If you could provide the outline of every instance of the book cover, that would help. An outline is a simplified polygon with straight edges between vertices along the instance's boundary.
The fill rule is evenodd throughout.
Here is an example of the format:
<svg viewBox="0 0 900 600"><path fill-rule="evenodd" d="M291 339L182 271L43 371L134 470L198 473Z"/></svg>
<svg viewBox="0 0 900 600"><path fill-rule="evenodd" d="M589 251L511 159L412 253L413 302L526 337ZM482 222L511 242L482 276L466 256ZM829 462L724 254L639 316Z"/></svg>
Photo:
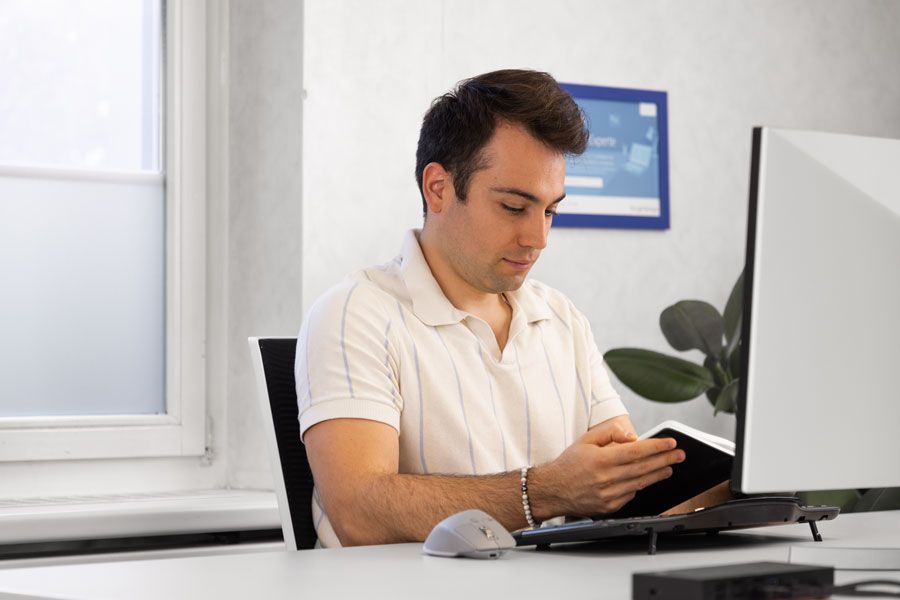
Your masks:
<svg viewBox="0 0 900 600"><path fill-rule="evenodd" d="M726 439L703 432L676 421L665 421L643 434L639 439L646 439L656 437L670 437L676 439L677 447L685 451L685 460L681 463L672 465L673 473L670 477L637 492L635 498L609 517L620 518L636 516L657 515L701 493L730 478L734 456L734 443Z"/></svg>

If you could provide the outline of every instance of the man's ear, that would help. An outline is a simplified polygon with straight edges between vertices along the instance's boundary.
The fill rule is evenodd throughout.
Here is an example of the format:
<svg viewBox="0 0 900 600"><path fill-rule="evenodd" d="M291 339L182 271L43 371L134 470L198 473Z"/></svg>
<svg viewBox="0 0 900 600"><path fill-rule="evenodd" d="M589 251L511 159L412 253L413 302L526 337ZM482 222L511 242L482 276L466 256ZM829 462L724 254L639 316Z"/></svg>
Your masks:
<svg viewBox="0 0 900 600"><path fill-rule="evenodd" d="M424 167L422 178L422 190L429 212L436 213L441 213L446 206L451 202L455 201L455 196L452 183L452 178L449 172L440 164L435 162L431 162Z"/></svg>

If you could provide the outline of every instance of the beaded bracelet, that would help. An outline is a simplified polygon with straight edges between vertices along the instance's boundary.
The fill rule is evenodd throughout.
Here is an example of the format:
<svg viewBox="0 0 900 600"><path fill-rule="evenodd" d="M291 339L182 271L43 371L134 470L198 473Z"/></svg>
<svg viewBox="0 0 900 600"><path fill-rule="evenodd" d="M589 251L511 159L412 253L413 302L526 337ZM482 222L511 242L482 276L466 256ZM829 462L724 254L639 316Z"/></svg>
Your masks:
<svg viewBox="0 0 900 600"><path fill-rule="evenodd" d="M527 480L527 474L530 467L521 467L520 475L522 503L526 520L529 527L533 529L537 526L532 514L528 495Z"/></svg>

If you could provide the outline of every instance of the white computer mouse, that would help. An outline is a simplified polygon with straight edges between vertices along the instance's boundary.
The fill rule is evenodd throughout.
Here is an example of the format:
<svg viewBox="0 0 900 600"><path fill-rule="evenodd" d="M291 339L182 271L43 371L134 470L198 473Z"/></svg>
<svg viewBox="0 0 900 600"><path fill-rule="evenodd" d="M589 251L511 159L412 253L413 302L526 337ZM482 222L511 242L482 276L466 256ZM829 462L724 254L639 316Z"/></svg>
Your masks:
<svg viewBox="0 0 900 600"><path fill-rule="evenodd" d="M505 550L516 547L515 540L505 528L491 516L481 510L471 509L451 515L437 524L426 539L423 550L428 555L447 557L498 558Z"/></svg>

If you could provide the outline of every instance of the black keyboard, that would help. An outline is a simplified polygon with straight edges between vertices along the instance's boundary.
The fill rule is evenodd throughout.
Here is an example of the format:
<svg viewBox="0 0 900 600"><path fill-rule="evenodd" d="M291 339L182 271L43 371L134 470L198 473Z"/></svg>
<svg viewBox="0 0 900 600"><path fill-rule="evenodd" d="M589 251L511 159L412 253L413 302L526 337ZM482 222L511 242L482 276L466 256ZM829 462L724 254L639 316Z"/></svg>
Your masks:
<svg viewBox="0 0 900 600"><path fill-rule="evenodd" d="M797 497L754 497L734 500L686 514L663 516L641 516L622 518L585 519L554 526L519 530L512 534L518 546L536 545L542 547L560 543L588 542L611 538L630 536L647 536L649 540L649 551L652 555L656 550L657 536L696 533L716 533L720 531L800 523L809 523L814 539L821 540L815 522L837 518L840 511L838 507L801 505Z"/></svg>

